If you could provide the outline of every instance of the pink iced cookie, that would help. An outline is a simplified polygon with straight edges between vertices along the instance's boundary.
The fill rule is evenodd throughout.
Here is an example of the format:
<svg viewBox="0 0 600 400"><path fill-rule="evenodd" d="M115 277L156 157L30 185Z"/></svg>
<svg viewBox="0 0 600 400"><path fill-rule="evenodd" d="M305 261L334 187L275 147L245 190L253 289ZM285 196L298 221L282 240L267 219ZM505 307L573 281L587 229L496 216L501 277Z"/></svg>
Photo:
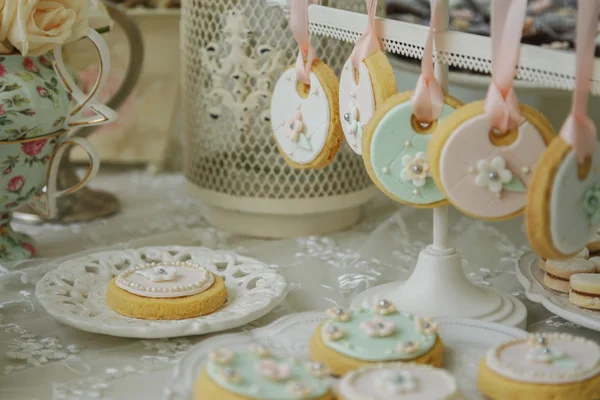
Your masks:
<svg viewBox="0 0 600 400"><path fill-rule="evenodd" d="M381 51L377 51L366 58L359 65L358 70L355 70L350 59L345 64L340 77L339 98L340 117L343 131L347 141L352 149L358 154L362 154L362 135L364 127L369 121L373 115L377 106L381 104L388 98L396 93L396 85L393 70L385 54Z"/></svg>
<svg viewBox="0 0 600 400"><path fill-rule="evenodd" d="M552 128L543 116L528 106L520 106L523 118L518 132L509 132L503 137L497 136L491 131L488 118L484 111L483 102L476 102L463 107L440 124L429 145L428 152L434 178L437 184L445 193L449 201L465 214L481 219L490 220L499 220L511 218L523 212L527 203L527 191L534 168L554 135Z"/></svg>

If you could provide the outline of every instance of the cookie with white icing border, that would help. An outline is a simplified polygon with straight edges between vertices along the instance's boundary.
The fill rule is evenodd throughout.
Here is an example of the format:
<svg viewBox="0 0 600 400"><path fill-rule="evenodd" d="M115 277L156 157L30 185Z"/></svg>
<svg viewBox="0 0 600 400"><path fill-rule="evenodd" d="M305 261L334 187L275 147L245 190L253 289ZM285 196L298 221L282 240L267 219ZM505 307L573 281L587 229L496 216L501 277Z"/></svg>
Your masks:
<svg viewBox="0 0 600 400"><path fill-rule="evenodd" d="M337 77L328 65L319 60L315 60L311 67L310 76L310 86L298 81L295 66L286 70L278 80L274 89L271 101L271 121L275 139L279 150L288 165L297 169L317 169L325 167L333 161L343 142L344 136L341 126L339 114L338 95L339 82Z"/></svg>
<svg viewBox="0 0 600 400"><path fill-rule="evenodd" d="M340 77L339 96L339 103L342 128L347 141L354 152L362 155L362 139L364 128L375 112L390 96L394 95L397 91L394 73L385 53L379 50L368 56L360 63L358 69L354 69L351 58L345 63Z"/></svg>
<svg viewBox="0 0 600 400"><path fill-rule="evenodd" d="M526 216L526 230L532 249L542 257L560 259L573 257L581 251L600 227L600 145L582 166L578 164L573 148L561 137L557 137L552 143L539 161L532 178L528 198L528 206Z"/></svg>
<svg viewBox="0 0 600 400"><path fill-rule="evenodd" d="M392 303L386 300L380 300L372 310L367 309L349 310L338 308L332 308L327 311L329 318L316 329L310 341L310 354L312 359L326 365L335 376L341 376L350 371L366 366L381 363L400 362L411 362L439 367L443 360L443 344L437 332L439 324L428 318L419 318L411 314L398 311Z"/></svg>
<svg viewBox="0 0 600 400"><path fill-rule="evenodd" d="M596 400L600 392L600 346L592 341L565 334L552 333L531 336L528 338L512 340L489 351L480 363L477 385L480 391L491 400L529 400L542 399L565 400Z"/></svg>
<svg viewBox="0 0 600 400"><path fill-rule="evenodd" d="M431 140L427 152L431 170L436 183L452 204L463 213L475 218L492 221L508 219L519 215L525 210L527 203L527 192L532 180L532 175L539 160L554 137L554 131L547 119L541 113L526 105L520 105L522 117L518 130L510 130L504 134L495 134L491 128L489 120L484 108L484 101L478 101L464 106L441 122Z"/></svg>
<svg viewBox="0 0 600 400"><path fill-rule="evenodd" d="M367 367L351 372L343 377L339 386L338 393L340 400L461 400L465 399L458 388L456 380L451 374L444 370L428 366L411 363L398 363L394 364L385 364Z"/></svg>
<svg viewBox="0 0 600 400"><path fill-rule="evenodd" d="M153 320L175 320L191 318L212 313L221 307L227 300L227 291L223 279L204 268L190 262L155 262L130 268L111 280L107 289L106 302L109 307L120 314L129 317Z"/></svg>
<svg viewBox="0 0 600 400"><path fill-rule="evenodd" d="M276 356L266 347L259 345L254 345L249 351L235 352L225 349L218 349L211 352L207 364L196 381L194 387L195 399L202 400L329 400L334 399L326 368L321 364Z"/></svg>
<svg viewBox="0 0 600 400"><path fill-rule="evenodd" d="M446 197L439 189L431 175L431 166L427 157L427 151L429 143L439 123L452 114L462 105L460 101L450 96L446 96L446 102L439 120L425 126L421 125L413 115L411 98L413 91L400 93L389 98L376 112L365 128L363 139L363 158L366 169L372 181L389 197L398 202L420 208L432 208L447 204Z"/></svg>

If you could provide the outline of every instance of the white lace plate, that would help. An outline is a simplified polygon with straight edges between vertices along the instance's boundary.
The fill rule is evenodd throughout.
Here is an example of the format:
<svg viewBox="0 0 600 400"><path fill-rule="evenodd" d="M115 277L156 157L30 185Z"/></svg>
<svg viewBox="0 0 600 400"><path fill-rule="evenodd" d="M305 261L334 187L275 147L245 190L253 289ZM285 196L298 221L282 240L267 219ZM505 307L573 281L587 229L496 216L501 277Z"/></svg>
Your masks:
<svg viewBox="0 0 600 400"><path fill-rule="evenodd" d="M589 310L578 307L570 302L568 295L553 290L546 287L543 283L543 279L545 272L538 267L539 257L533 252L528 252L521 257L516 268L516 274L520 284L524 287L526 296L533 302L540 303L549 311L564 319L590 329L600 332L600 311Z"/></svg>
<svg viewBox="0 0 600 400"><path fill-rule="evenodd" d="M85 331L121 337L152 339L206 334L238 327L262 317L283 301L288 291L288 285L284 279L274 268L257 260L230 252L194 247L167 246L100 252L65 262L46 274L37 284L35 293L39 302L51 316L63 323ZM228 301L219 311L206 316L176 321L153 321L125 317L108 308L105 301L107 286L111 279L129 267L156 261L189 261L203 266L224 279L228 292Z"/></svg>
<svg viewBox="0 0 600 400"><path fill-rule="evenodd" d="M305 312L284 317L265 327L242 333L223 335L205 340L190 349L182 358L176 366L172 378L165 387L165 400L192 400L193 383L199 374L209 352L214 348L225 347L231 350L246 349L251 343L259 343L268 346L278 354L309 359L309 339L316 328L326 317L324 313L316 312ZM468 400L483 400L476 387L478 365L481 359L490 348L515 338L527 337L526 332L516 328L474 320L450 318L437 318L440 325L440 335L445 345L444 366L457 377L461 389Z"/></svg>

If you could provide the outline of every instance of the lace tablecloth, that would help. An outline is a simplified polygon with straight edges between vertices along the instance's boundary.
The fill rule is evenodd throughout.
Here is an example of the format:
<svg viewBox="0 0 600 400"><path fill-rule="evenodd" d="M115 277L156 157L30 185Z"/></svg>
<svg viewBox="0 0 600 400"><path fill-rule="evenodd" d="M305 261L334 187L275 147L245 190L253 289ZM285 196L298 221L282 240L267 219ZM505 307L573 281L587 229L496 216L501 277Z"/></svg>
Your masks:
<svg viewBox="0 0 600 400"><path fill-rule="evenodd" d="M157 245L199 245L211 248L227 248L280 266L281 272L292 285L292 290L284 303L267 316L242 329L261 326L289 313L323 309L334 304L348 306L354 295L369 287L408 276L421 249L432 240L432 211L400 207L381 197L368 206L365 219L351 230L324 237L305 237L280 241L267 241L232 235L208 226L201 216L201 202L186 197L183 177L178 175L152 176L140 171L121 174L106 174L94 180L96 185L120 195L124 211L116 217L87 224L68 226L17 227L35 236L39 244L40 258L22 264L11 270L0 267L0 399L160 399L167 381L178 358L203 337L196 337L167 340L141 340L123 339L87 333L60 324L52 319L35 300L34 287L37 281L63 258L103 249ZM514 266L519 257L528 249L521 219L492 224L472 220L452 210L450 216L452 244L461 251L469 277L476 283L500 289L518 296L529 307L529 331L567 331L600 341L600 335L554 316L538 305L528 301L515 277Z"/></svg>

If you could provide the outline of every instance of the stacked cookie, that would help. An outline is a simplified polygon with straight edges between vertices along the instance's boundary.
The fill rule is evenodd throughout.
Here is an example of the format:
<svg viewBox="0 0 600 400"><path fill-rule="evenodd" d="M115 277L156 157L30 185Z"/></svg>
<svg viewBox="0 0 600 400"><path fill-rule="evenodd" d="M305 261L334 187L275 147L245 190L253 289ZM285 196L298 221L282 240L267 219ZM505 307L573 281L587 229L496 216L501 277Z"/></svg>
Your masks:
<svg viewBox="0 0 600 400"><path fill-rule="evenodd" d="M549 288L565 294L569 294L569 298L572 303L583 308L596 310L600 310L600 234L597 239L589 243L576 257L566 260L548 260L540 259L539 266L545 273L543 280L544 284Z"/></svg>
<svg viewBox="0 0 600 400"><path fill-rule="evenodd" d="M233 400L259 399L264 400L291 400L296 399L327 400L331 399L346 400L434 399L459 400L464 399L453 376L440 368L443 356L443 344L435 321L398 311L391 302L382 299L371 309L348 310L337 308L326 310L329 318L315 330L310 342L311 362L306 362L277 356L263 346L252 346L250 350L236 353L223 349L213 351L195 386L196 399ZM330 387L333 377L342 379L335 391Z"/></svg>

